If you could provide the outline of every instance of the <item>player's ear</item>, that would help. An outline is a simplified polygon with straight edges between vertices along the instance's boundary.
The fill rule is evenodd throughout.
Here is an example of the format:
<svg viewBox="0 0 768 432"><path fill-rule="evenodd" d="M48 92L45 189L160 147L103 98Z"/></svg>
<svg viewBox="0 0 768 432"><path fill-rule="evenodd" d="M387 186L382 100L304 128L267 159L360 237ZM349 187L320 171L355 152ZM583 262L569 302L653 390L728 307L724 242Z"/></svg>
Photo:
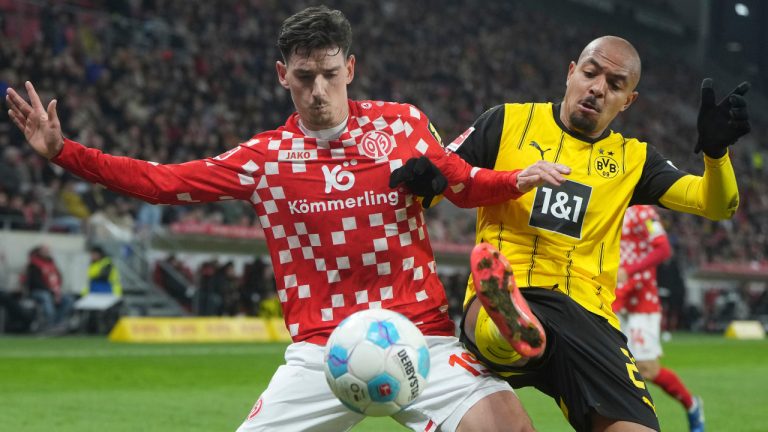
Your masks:
<svg viewBox="0 0 768 432"><path fill-rule="evenodd" d="M575 71L577 64L573 61L571 61L569 65L568 70L566 81L566 85L569 82L572 76Z"/></svg>
<svg viewBox="0 0 768 432"><path fill-rule="evenodd" d="M280 83L284 88L289 89L289 85L286 78L287 74L287 65L280 61L276 61L276 68L278 79Z"/></svg>
<svg viewBox="0 0 768 432"><path fill-rule="evenodd" d="M354 55L349 55L346 62L347 76L346 84L350 84L351 83L354 77L355 64L356 60Z"/></svg>
<svg viewBox="0 0 768 432"><path fill-rule="evenodd" d="M639 95L638 91L633 91L627 98L621 110L622 111L624 111L629 108L630 105L636 100Z"/></svg>

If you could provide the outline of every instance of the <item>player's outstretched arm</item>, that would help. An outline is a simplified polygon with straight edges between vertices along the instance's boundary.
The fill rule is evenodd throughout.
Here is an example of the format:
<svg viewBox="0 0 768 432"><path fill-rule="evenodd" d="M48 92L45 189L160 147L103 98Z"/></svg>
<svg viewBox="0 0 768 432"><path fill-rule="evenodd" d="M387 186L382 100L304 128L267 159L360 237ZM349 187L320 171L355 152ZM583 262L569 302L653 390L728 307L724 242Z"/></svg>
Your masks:
<svg viewBox="0 0 768 432"><path fill-rule="evenodd" d="M60 123L56 111L56 101L52 100L45 109L34 87L29 81L25 85L30 100L29 104L13 89L8 89L6 98L9 108L8 113L14 123L24 134L30 145L40 154L70 172L88 181L101 184L114 191L155 204L187 204L193 202L214 202L229 197L245 200L253 193L241 183L241 176L251 177L258 174L246 170L244 166L247 161L259 159L256 150L242 151L244 147L237 147L218 157L178 164L164 165L126 157L118 157L103 153L97 149L87 148L73 141L63 138Z"/></svg>
<svg viewBox="0 0 768 432"><path fill-rule="evenodd" d="M702 177L688 175L681 178L670 187L660 199L661 203L671 209L699 215L714 220L720 220L732 217L738 207L739 197L736 176L726 149L751 130L745 96L750 87L749 82L743 82L718 103L716 98L712 80L708 78L702 82L700 107L697 124L699 137L694 152L704 151L705 170Z"/></svg>
<svg viewBox="0 0 768 432"><path fill-rule="evenodd" d="M424 198L423 205L428 208L433 198L442 192L454 204L463 208L470 208L498 204L518 197L543 184L558 186L565 182L565 175L570 174L570 168L564 165L545 161L539 161L523 170L507 171L498 171L481 168L472 167L454 153L442 154L439 160L440 169L425 156L410 159L404 166L394 171L390 178L390 188L403 183L414 194ZM455 185L446 189L448 184Z"/></svg>
<svg viewBox="0 0 768 432"><path fill-rule="evenodd" d="M30 102L25 101L14 89L8 87L6 98L9 108L8 112L9 116L16 126L21 130L31 147L42 156L50 160L60 152L63 146L63 140L60 122L57 115L56 107L57 101L53 98L45 109L40 98L31 82L27 81L25 86Z"/></svg>

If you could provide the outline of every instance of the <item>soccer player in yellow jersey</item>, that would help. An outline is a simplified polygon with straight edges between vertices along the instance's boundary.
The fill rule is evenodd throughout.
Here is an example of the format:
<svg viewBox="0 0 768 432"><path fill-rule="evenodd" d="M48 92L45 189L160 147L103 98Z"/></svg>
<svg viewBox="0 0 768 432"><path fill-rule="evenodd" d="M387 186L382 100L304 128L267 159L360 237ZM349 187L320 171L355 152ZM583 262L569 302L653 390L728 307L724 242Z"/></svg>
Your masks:
<svg viewBox="0 0 768 432"><path fill-rule="evenodd" d="M518 199L478 209L476 246L471 258L473 275L468 285L462 329L463 341L476 356L516 387L534 386L554 399L574 429L581 431L647 431L660 429L652 399L629 351L612 308L619 264L619 248L623 215L630 204L653 204L718 220L732 217L738 205L737 183L727 148L750 130L744 97L749 83L744 83L717 103L710 78L702 83L696 151L704 150L704 175L697 176L678 170L651 145L608 129L612 120L636 100L642 64L635 48L624 39L607 35L590 42L569 69L562 103L509 103L492 108L479 117L473 126L447 147L475 166L505 170L521 169L549 162L568 166L571 172L557 171L543 184Z"/></svg>

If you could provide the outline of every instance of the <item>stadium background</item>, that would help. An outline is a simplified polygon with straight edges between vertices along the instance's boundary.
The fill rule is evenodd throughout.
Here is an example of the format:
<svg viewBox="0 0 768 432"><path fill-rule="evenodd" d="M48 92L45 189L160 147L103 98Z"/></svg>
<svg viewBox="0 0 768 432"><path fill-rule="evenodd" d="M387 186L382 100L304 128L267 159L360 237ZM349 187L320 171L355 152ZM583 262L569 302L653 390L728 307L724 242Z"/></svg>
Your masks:
<svg viewBox="0 0 768 432"><path fill-rule="evenodd" d="M700 156L692 156L699 83L706 76L714 76L720 95L746 78L754 84L749 96L754 131L738 143L733 158L742 197L739 213L730 221L712 222L691 216L663 212L675 249L675 260L662 268L667 330L719 334L732 319L750 319L768 323L768 195L765 165L765 91L768 80L768 6L759 1L696 0L635 2L620 0L468 1L349 1L326 1L327 5L343 10L353 24L357 74L349 92L352 98L394 100L416 104L428 114L445 140L450 141L487 108L508 101L557 101L562 96L567 65L590 39L603 34L623 35L636 45L644 62L638 102L611 126L655 145L680 167L700 174ZM31 80L46 101L56 96L65 134L82 143L111 153L170 163L219 154L261 130L275 128L292 110L289 94L275 81L274 62L280 56L274 42L282 19L313 2L244 1L39 1L1 0L0 5L0 90ZM69 176L32 153L6 116L0 116L0 291L21 292L28 251L42 243L50 245L68 291L76 294L86 284L87 246L98 243L117 260L125 291L125 316L274 315L271 278L258 222L244 203L181 207L155 207L122 197ZM441 272L456 312L466 278L466 258L473 239L473 214L443 203L426 213ZM57 338L40 331L31 338L0 337L4 381L14 372L15 359L41 352L94 352L94 358L111 358L114 348L88 340ZM699 354L722 344L718 336L680 336L673 335L665 362L694 362L690 373L707 385L706 373L695 365ZM219 425L236 425L260 390L256 382L230 403L243 405ZM258 348L230 348L245 361L258 355ZM765 343L750 346L756 359L765 361ZM281 357L272 355L273 363L262 373L267 378ZM765 368L751 369L766 385ZM41 356L59 364L68 364L54 354ZM222 356L220 346L206 350Z"/></svg>

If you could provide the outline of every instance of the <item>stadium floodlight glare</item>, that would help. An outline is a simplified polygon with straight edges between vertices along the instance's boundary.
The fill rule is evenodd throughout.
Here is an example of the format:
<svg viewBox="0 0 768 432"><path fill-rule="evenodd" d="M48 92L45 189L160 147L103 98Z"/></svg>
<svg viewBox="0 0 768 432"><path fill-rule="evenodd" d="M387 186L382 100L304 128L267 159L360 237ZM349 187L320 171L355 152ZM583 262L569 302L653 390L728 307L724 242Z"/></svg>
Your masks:
<svg viewBox="0 0 768 432"><path fill-rule="evenodd" d="M735 13L740 16L744 17L748 17L750 12L748 6L742 3L736 3L735 6Z"/></svg>

